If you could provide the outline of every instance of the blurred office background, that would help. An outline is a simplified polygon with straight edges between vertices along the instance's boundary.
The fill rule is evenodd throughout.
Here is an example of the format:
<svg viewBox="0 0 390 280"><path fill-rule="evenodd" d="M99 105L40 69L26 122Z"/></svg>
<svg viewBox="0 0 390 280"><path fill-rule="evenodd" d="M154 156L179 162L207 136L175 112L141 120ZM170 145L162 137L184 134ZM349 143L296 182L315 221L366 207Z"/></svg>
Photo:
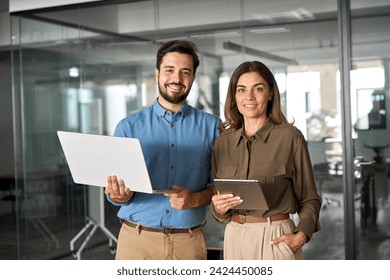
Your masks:
<svg viewBox="0 0 390 280"><path fill-rule="evenodd" d="M101 188L77 185L72 180L56 134L58 130L111 135L117 122L126 115L152 104L157 95L154 73L156 51L163 42L173 39L190 39L198 45L201 62L189 100L191 105L223 117L223 107L230 74L244 60L260 60L271 68L278 81L285 113L304 134L307 140L319 191L324 200L320 218L322 228L304 248L305 259L390 259L389 175L390 149L390 120L386 110L390 105L389 77L390 45L390 0L384 0L263 0L199 0L195 1L161 0L95 1L67 0L0 0L0 259L113 259L119 225L116 215L118 209L105 201ZM221 257L224 227L208 217L206 228L210 259Z"/></svg>

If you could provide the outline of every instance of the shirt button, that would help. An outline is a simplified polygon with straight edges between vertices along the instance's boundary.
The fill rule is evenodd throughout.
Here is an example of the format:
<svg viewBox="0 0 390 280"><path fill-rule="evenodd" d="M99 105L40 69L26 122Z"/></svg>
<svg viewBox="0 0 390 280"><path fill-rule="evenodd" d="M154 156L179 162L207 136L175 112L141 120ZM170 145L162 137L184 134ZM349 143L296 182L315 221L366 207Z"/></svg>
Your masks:
<svg viewBox="0 0 390 280"><path fill-rule="evenodd" d="M171 124L172 129L174 126L174 124Z"/></svg>
<svg viewBox="0 0 390 280"><path fill-rule="evenodd" d="M175 145L176 144L171 144L172 149Z"/></svg>
<svg viewBox="0 0 390 280"><path fill-rule="evenodd" d="M174 168L173 164L171 167L170 165L170 169L174 169Z"/></svg>
<svg viewBox="0 0 390 280"><path fill-rule="evenodd" d="M169 212L170 212L167 208L165 212L167 213L165 214L169 214Z"/></svg>

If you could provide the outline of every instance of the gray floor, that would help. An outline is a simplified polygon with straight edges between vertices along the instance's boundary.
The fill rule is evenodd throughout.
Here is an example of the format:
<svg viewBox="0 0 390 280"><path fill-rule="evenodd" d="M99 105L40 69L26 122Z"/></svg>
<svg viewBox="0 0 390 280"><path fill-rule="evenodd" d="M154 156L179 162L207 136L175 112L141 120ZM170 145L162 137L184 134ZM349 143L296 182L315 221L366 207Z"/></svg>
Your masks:
<svg viewBox="0 0 390 280"><path fill-rule="evenodd" d="M10 215L0 215L0 259L53 259L72 260L76 259L76 255L70 251L70 242L80 231L86 225L86 221L81 217L68 221L62 226L56 217L32 221L20 220L17 226L14 216ZM311 241L304 246L304 257L308 260L345 260L344 232L343 197L337 182L334 187L327 187L323 194L324 198L330 198L334 200L324 199L324 204L321 210L320 219L322 229L314 235ZM357 241L356 250L358 259L371 260L390 259L390 204L385 201L379 201L378 210L377 227L362 231L357 225ZM108 239L98 228L80 254L81 259L96 260L109 260L114 259L114 250L109 246ZM210 221L206 228L209 238L208 242L214 247L221 247L223 236L223 226ZM117 208L111 207L106 210L106 226L116 237L119 230L119 222L116 217ZM51 235L45 232L45 225L56 223L56 228L64 230L57 230ZM221 259L222 255L220 250L209 250L209 259ZM90 227L79 239L75 244L76 252L90 232Z"/></svg>
<svg viewBox="0 0 390 280"><path fill-rule="evenodd" d="M323 194L328 198L334 199L329 204L325 203L321 211L320 220L322 229L314 235L311 241L304 246L304 257L308 260L345 260L344 235L344 221L342 199L342 193ZM390 259L390 224L388 215L390 208L389 204L378 205L378 215L377 228L357 233L357 258L365 260L385 260ZM102 241L99 245L93 248L89 248L81 255L85 259L115 259L106 242ZM221 229L212 222L208 229L209 233L214 230L219 234L215 234L215 238L222 240ZM209 250L209 259L222 259L222 252L215 250ZM71 256L67 256L63 259L75 259ZM211 243L215 245L215 240ZM337 201L342 203L336 203Z"/></svg>

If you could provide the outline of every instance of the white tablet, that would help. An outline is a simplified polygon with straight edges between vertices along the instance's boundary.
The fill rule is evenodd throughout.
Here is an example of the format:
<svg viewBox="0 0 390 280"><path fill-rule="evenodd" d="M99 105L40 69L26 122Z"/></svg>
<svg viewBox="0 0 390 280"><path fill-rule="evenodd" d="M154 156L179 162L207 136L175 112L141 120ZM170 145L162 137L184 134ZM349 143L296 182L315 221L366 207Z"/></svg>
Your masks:
<svg viewBox="0 0 390 280"><path fill-rule="evenodd" d="M269 208L268 204L266 200L262 189L258 180L250 180L228 179L214 179L215 186L217 190L220 194L225 194L230 193L243 199L243 202L239 205L233 207L233 209L252 210L268 210Z"/></svg>

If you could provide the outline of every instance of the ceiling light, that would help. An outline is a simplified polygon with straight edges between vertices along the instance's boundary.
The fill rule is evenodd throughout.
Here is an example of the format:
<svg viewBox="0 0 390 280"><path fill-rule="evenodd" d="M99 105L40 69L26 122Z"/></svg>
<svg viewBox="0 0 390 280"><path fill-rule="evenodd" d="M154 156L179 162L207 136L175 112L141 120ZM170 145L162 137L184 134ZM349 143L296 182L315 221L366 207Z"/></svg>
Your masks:
<svg viewBox="0 0 390 280"><path fill-rule="evenodd" d="M191 38L196 39L203 39L214 38L218 38L235 37L240 36L240 33L237 31L233 31L229 32L222 32L214 33L196 34L190 35Z"/></svg>
<svg viewBox="0 0 390 280"><path fill-rule="evenodd" d="M276 28L270 28L254 29L249 31L252 33L256 34L260 34L277 33L290 32L290 29L289 29L285 27L280 27Z"/></svg>
<svg viewBox="0 0 390 280"><path fill-rule="evenodd" d="M224 42L223 44L223 48L241 53L241 52L259 57L260 57L274 61L281 62L290 65L298 65L298 61L279 56L266 52L251 48L237 44L230 42Z"/></svg>
<svg viewBox="0 0 390 280"><path fill-rule="evenodd" d="M72 77L79 77L79 68L75 67L71 67L73 68L69 68L69 76Z"/></svg>
<svg viewBox="0 0 390 280"><path fill-rule="evenodd" d="M252 16L258 20L264 22L271 23L287 21L295 20L302 21L311 20L315 18L313 13L303 8L299 8L294 10L284 12L270 13L252 13Z"/></svg>

